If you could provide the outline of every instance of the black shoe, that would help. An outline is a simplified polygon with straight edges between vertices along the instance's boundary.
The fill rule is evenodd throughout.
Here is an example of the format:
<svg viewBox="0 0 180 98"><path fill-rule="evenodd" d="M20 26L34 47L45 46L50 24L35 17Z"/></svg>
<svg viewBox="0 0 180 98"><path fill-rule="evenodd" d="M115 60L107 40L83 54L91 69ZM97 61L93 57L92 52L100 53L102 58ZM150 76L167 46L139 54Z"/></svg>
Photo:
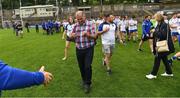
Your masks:
<svg viewBox="0 0 180 98"><path fill-rule="evenodd" d="M90 85L85 84L84 86L84 90L85 94L88 94L90 91Z"/></svg>
<svg viewBox="0 0 180 98"><path fill-rule="evenodd" d="M106 63L104 59L102 61L104 66L106 66Z"/></svg>
<svg viewBox="0 0 180 98"><path fill-rule="evenodd" d="M138 49L138 51L142 52L143 50L142 49Z"/></svg>
<svg viewBox="0 0 180 98"><path fill-rule="evenodd" d="M112 74L112 70L110 69L108 69L107 72L108 75L111 75Z"/></svg>
<svg viewBox="0 0 180 98"><path fill-rule="evenodd" d="M83 80L82 82L81 80L80 86L83 90L85 84Z"/></svg>

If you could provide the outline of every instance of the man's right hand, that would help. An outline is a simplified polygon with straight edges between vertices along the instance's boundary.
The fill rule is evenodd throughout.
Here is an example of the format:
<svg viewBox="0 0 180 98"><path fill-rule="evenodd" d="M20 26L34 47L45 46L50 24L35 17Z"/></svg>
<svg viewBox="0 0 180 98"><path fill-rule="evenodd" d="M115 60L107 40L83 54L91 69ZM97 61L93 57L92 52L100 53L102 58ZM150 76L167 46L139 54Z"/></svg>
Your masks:
<svg viewBox="0 0 180 98"><path fill-rule="evenodd" d="M103 31L103 33L110 31L109 30L109 28L107 26Z"/></svg>
<svg viewBox="0 0 180 98"><path fill-rule="evenodd" d="M44 76L44 84L43 82L44 86L47 86L52 79L53 79L53 75L51 73L44 71L45 67L43 66L42 66L39 71L40 72L42 72Z"/></svg>
<svg viewBox="0 0 180 98"><path fill-rule="evenodd" d="M71 33L71 38L75 38L76 36L76 34L75 33Z"/></svg>

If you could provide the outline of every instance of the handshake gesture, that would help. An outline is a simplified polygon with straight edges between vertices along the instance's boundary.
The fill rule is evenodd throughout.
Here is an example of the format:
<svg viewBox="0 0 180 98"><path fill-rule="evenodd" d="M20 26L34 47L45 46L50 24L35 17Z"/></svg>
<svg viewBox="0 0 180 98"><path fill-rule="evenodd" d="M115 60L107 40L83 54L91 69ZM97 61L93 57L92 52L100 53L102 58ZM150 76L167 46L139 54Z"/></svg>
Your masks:
<svg viewBox="0 0 180 98"><path fill-rule="evenodd" d="M44 76L44 84L43 82L44 86L47 86L52 79L53 79L53 75L50 73L45 71L45 67L43 66L42 66L39 71L40 72L42 72Z"/></svg>

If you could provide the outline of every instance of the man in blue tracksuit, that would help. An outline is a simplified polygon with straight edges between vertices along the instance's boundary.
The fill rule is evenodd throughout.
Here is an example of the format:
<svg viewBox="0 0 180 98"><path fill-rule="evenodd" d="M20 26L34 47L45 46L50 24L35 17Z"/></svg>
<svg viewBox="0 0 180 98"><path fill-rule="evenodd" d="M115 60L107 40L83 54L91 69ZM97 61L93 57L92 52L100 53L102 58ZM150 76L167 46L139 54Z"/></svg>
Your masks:
<svg viewBox="0 0 180 98"><path fill-rule="evenodd" d="M151 43L150 40L149 39L151 38L151 32L150 34L152 24L150 20L151 17L149 16L145 16L145 18L142 24L142 36L141 40L139 44L139 48L138 51L142 51L142 49L141 49L144 42L145 41L149 40L149 43L150 43ZM151 44L150 44L150 47L152 51L152 47Z"/></svg>
<svg viewBox="0 0 180 98"><path fill-rule="evenodd" d="M53 35L53 29L54 25L53 21L48 21L48 30L49 28L48 36L49 34Z"/></svg>
<svg viewBox="0 0 180 98"><path fill-rule="evenodd" d="M28 87L35 85L45 84L45 85L49 83L52 78L52 74L48 72L45 72L44 70L44 66L38 71L40 72L30 72L23 70L15 68L13 68L9 66L1 61L0 62L0 94L1 96L1 91L4 90L10 90L23 88Z"/></svg>

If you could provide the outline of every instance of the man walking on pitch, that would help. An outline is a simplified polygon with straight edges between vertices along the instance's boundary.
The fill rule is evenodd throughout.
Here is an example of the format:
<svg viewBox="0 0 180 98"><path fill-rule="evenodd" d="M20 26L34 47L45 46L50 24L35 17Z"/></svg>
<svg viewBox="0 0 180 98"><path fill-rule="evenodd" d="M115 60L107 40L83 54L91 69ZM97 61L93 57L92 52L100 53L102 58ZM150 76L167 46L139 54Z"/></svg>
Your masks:
<svg viewBox="0 0 180 98"><path fill-rule="evenodd" d="M110 59L111 59L113 50L115 46L115 34L117 30L117 27L115 23L113 23L113 15L108 15L110 14L106 15L105 16L105 22L104 22L101 24L100 25L98 29L99 33L98 31L98 35L101 35L102 40L103 52L104 52L103 65L106 65L107 69L107 73L110 75L112 71L111 72Z"/></svg>
<svg viewBox="0 0 180 98"><path fill-rule="evenodd" d="M94 48L96 36L95 32L95 28L93 24L90 22L86 20L86 17L84 12L82 11L77 11L76 14L77 23L75 24L71 34L70 37L75 39L76 47L76 54L78 63L80 70L83 83L84 91L85 93L89 93L90 91L91 82L92 74L92 69L91 65L93 60Z"/></svg>

